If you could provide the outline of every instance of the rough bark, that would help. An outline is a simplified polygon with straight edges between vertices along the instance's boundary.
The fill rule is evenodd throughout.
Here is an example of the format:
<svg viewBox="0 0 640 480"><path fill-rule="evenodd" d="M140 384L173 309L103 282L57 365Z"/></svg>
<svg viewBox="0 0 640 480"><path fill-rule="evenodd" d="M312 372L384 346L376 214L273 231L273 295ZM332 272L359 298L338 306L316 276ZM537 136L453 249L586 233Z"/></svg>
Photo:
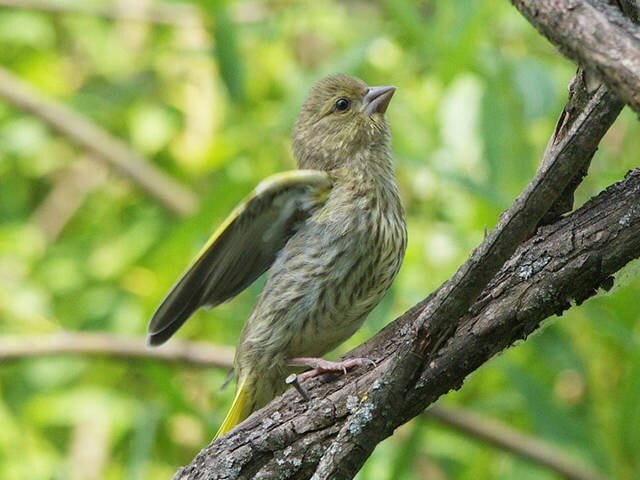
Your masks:
<svg viewBox="0 0 640 480"><path fill-rule="evenodd" d="M601 81L596 79L582 68L578 68L576 75L569 85L569 98L557 121L555 131L549 142L543 159L551 159L549 152L558 147L560 140L564 138L582 115L588 115L598 111L620 112L624 104L615 95L610 93L607 88L603 86ZM574 207L574 195L577 188L587 174L595 148L590 157L583 157L583 164L579 166L573 179L571 179L560 195L543 216L538 225L539 226L553 223L563 215L571 211ZM601 94L606 91L606 95ZM601 97L598 102L597 97Z"/></svg>
<svg viewBox="0 0 640 480"><path fill-rule="evenodd" d="M125 337L108 333L60 332L49 335L6 337L0 338L0 361L5 363L54 356L74 356L103 358L114 362L150 361L196 368L222 368L228 370L233 366L234 350L225 346L202 342L176 341L156 349L144 348L144 338ZM539 438L522 432L492 418L457 407L434 405L421 415L423 421L436 422L470 439L490 445L554 472L569 480L606 480L604 475L570 454Z"/></svg>
<svg viewBox="0 0 640 480"><path fill-rule="evenodd" d="M398 420L405 421L423 411L425 402L430 403L446 392L460 387L465 377L494 355L530 334L547 317L560 314L574 303L579 304L596 293L599 288L609 289L613 283L612 275L631 260L640 257L640 169L635 169L621 182L612 186L569 216L541 230L520 247L462 319L453 335L439 350L422 374L419 382L403 397L395 398ZM201 451L191 464L177 472L175 479L270 478L309 478L347 418L355 412L366 412L367 400L361 397L376 382L391 360L419 314L420 309L414 308L395 321L376 337L353 353L377 360L377 367L368 371L360 369L345 376L325 376L306 385L313 401L306 403L292 389L261 411L257 412L237 428ZM367 415L360 413L361 423L367 422Z"/></svg>
<svg viewBox="0 0 640 480"><path fill-rule="evenodd" d="M578 304L601 288L612 286L611 275L640 254L639 227L640 171L636 171L566 218L559 217L572 208L574 191L581 181L600 140L622 108L622 100L638 111L640 104L640 37L635 26L615 9L598 0L512 0L528 19L569 57L585 67L579 71L571 95L543 157L539 171L511 208L501 216L496 227L448 282L352 354L369 357L379 362L373 371L358 371L340 379L323 378L311 383L312 402L304 405L293 391L256 414L225 437L210 445L187 467L175 474L177 479L226 478L352 478L373 449L398 426L417 415L441 395L460 386L466 376L492 356L533 331L544 318L564 311L573 299ZM551 223L532 236L536 226Z"/></svg>
<svg viewBox="0 0 640 480"><path fill-rule="evenodd" d="M556 46L563 55L597 75L626 103L636 112L640 114L640 29L617 8L602 0L512 0L513 5L528 19L533 26ZM626 1L621 3L624 9L633 15L637 15L637 2Z"/></svg>
<svg viewBox="0 0 640 480"><path fill-rule="evenodd" d="M344 424L330 447L323 455L314 474L313 479L348 479L354 476L379 442L391 434L399 424L397 414L398 400L405 397L421 380L425 364L431 364L440 345L446 341L471 303L524 238L530 235L546 213L562 200L563 192L575 190L601 137L618 114L620 108L611 92L594 77L591 83L587 75L585 84L592 97L573 122L570 117L566 127L557 129L538 171L523 193L501 217L496 227L451 278L429 299L422 304L420 313L389 365L372 388L366 393L367 401ZM590 60L585 65L603 76L618 97L634 106L634 97L629 95L629 84L640 85L636 64L640 56L633 50L640 45L635 37L636 27L622 16L620 11L605 4L598 4L596 9L588 0L561 2L519 2L535 11L533 15L542 25L569 29L590 47L599 45L601 31L593 30L595 25L618 39L622 45L611 44L605 55L599 50L581 50L583 43L571 39L566 42ZM607 68L597 69L602 59ZM593 121L597 118L601 120L600 128ZM639 90L631 88L631 94ZM422 409L429 405L423 402Z"/></svg>
<svg viewBox="0 0 640 480"><path fill-rule="evenodd" d="M513 204L500 218L496 226L453 276L432 295L418 306L420 313L410 328L411 334L406 337L394 353L394 357L379 379L377 387L367 392L368 406L364 414L372 420L362 425L359 416L354 415L344 424L332 447L320 462L314 478L352 478L379 442L391 434L398 424L396 399L404 396L419 381L419 377L442 343L446 341L459 323L461 318L493 276L526 237L531 235L545 214L556 205L568 191L572 192L582 178L600 140L620 112L622 105L606 86L596 84L592 91L585 93L579 104L574 102L576 95L575 90L561 116L561 127L556 129L543 157L538 172Z"/></svg>

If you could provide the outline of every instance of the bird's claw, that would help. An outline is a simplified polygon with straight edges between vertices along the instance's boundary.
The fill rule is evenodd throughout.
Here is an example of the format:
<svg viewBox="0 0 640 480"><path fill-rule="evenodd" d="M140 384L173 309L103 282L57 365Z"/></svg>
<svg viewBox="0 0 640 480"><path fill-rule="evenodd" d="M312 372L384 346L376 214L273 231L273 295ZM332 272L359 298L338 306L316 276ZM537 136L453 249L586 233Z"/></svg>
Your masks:
<svg viewBox="0 0 640 480"><path fill-rule="evenodd" d="M292 366L306 366L312 369L298 375L299 381L304 381L308 379L313 378L324 373L331 372L341 372L345 375L349 369L360 366L376 366L375 361L367 358L351 358L337 362L330 361L320 358L301 357L299 358L291 358L288 363Z"/></svg>

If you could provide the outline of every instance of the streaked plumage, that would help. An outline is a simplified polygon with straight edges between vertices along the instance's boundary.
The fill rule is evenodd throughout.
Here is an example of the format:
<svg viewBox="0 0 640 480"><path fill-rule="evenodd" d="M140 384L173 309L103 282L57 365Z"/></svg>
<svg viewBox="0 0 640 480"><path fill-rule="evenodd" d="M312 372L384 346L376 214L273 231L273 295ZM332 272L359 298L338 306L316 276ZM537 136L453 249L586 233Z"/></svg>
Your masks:
<svg viewBox="0 0 640 480"><path fill-rule="evenodd" d="M274 175L262 182L234 210L214 233L198 255L193 263L174 286L153 315L148 327L148 343L153 346L162 344L180 327L197 308L204 306L211 308L231 298L251 284L272 264L278 252L298 227L316 208L324 203L332 186L329 176L324 172L313 170L298 170Z"/></svg>
<svg viewBox="0 0 640 480"><path fill-rule="evenodd" d="M390 134L383 114L393 92L392 87L369 88L362 81L343 75L335 75L321 80L313 86L297 119L293 135L293 152L300 169L266 179L230 216L214 234L194 263L169 293L154 315L149 326L149 344L163 344L199 306L214 306L234 296L269 268L266 283L243 329L235 356L236 395L233 406L219 432L224 433L284 390L288 359L296 357L317 357L326 353L352 335L389 288L401 264L406 244L404 213L395 182L389 145Z"/></svg>

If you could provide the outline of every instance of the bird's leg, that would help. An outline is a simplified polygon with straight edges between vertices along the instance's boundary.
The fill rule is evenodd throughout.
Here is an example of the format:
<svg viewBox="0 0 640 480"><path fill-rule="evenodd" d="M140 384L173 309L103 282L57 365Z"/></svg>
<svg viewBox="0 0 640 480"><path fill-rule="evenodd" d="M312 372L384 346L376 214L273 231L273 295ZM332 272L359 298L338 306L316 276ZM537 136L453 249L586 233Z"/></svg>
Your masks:
<svg viewBox="0 0 640 480"><path fill-rule="evenodd" d="M287 362L290 366L305 366L312 369L297 375L300 382L327 372L342 372L346 374L347 370L359 366L376 366L375 362L367 358L351 358L336 362L327 360L322 358L306 357L290 358Z"/></svg>

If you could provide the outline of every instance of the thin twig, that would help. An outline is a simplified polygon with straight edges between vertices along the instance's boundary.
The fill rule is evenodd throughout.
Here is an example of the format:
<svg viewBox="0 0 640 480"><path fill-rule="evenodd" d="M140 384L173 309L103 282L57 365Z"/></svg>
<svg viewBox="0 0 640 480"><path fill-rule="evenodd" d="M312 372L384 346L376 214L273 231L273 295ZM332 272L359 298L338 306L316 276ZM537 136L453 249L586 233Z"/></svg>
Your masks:
<svg viewBox="0 0 640 480"><path fill-rule="evenodd" d="M423 414L424 418L433 419L468 436L493 445L505 451L510 452L538 464L542 465L559 474L568 480L605 480L605 476L589 467L580 463L557 447L531 436L519 432L503 423L458 407L433 405Z"/></svg>
<svg viewBox="0 0 640 480"><path fill-rule="evenodd" d="M109 20L128 21L165 25L183 28L187 28L200 24L200 16L198 11L192 4L158 3L147 5L140 9L123 8L119 5L108 6L79 2L73 4L56 2L47 0L0 0L0 7L38 11L54 14L77 14L107 19Z"/></svg>
<svg viewBox="0 0 640 480"><path fill-rule="evenodd" d="M96 166L95 162L87 158L81 158L57 177L51 190L32 214L30 221L39 227L48 243L53 243L76 212L81 206L87 194L102 185L107 178L106 168L101 165Z"/></svg>
<svg viewBox="0 0 640 480"><path fill-rule="evenodd" d="M128 147L125 143L106 131L89 119L71 109L40 94L4 68L0 67L0 97L18 109L31 113L46 123L52 128L70 140L88 150L96 158L102 159L122 175L128 178L167 208L178 215L188 215L195 210L197 203L194 193L158 169L151 163Z"/></svg>
<svg viewBox="0 0 640 480"><path fill-rule="evenodd" d="M106 356L117 358L126 358L149 359L173 363L185 363L197 367L208 367L231 368L233 364L233 348L220 346L199 342L173 341L158 348L146 349L144 339L100 333L78 333L66 332L49 335L29 337L20 336L12 337L8 336L0 337L0 361L4 362L28 358L65 355Z"/></svg>

